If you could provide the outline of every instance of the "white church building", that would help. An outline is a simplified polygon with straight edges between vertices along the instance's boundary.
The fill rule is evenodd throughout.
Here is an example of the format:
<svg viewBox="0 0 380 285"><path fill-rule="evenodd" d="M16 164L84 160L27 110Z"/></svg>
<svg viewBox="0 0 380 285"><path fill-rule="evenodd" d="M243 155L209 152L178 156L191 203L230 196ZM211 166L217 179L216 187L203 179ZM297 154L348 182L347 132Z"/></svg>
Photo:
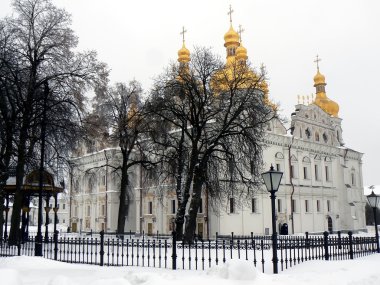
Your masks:
<svg viewBox="0 0 380 285"><path fill-rule="evenodd" d="M264 142L265 146L263 157L266 171L272 165L278 170L284 173L276 200L276 219L279 233L287 225L289 233L359 230L365 229L365 209L366 200L363 193L362 168L362 153L351 149L343 142L341 123L342 119L338 116L340 106L326 96L325 79L317 67L317 73L314 78L315 98L301 102L295 106L295 111L291 115L291 127L288 131L280 121L274 120L268 125ZM66 205L65 220L72 231L116 231L119 200L119 176L105 164L119 165L120 157L117 147L81 155L71 160L73 167L69 179L69 193L64 197ZM196 234L200 236L214 238L215 234L226 235L232 232L236 235L271 234L271 206L268 192L263 184L262 189L255 194L251 201L238 201L231 197L222 202L219 207L211 207L205 192L202 201L202 206L198 213ZM130 173L131 185L133 190L131 204L125 228L125 232L129 231L150 234L169 234L173 229L177 203L175 193L175 182L158 185L147 179L142 167L136 166ZM225 36L225 46L229 52L227 57L239 56L239 34L234 31L232 26ZM178 53L180 58L189 58L188 50L184 46ZM246 48L240 50L246 59Z"/></svg>

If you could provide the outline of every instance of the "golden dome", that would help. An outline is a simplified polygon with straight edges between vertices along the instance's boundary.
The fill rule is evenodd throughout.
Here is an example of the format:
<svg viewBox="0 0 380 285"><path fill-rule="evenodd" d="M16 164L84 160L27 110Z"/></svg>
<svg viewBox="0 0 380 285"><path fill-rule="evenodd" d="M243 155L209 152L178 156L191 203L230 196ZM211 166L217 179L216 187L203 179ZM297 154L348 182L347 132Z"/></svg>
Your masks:
<svg viewBox="0 0 380 285"><path fill-rule="evenodd" d="M325 76L319 72L319 67L317 73L314 77L314 84L315 82L314 86L321 84L325 84Z"/></svg>
<svg viewBox="0 0 380 285"><path fill-rule="evenodd" d="M232 24L231 24L229 29L225 35L224 34L224 39L225 43L224 46L227 47L232 45L239 46L239 34L233 29Z"/></svg>
<svg viewBox="0 0 380 285"><path fill-rule="evenodd" d="M183 63L188 63L190 60L190 52L186 47L184 41L182 47L178 52L178 62Z"/></svg>
<svg viewBox="0 0 380 285"><path fill-rule="evenodd" d="M240 45L236 50L236 58L238 61L242 61L242 60L246 61L248 58L247 54L247 50L242 44L241 42Z"/></svg>
<svg viewBox="0 0 380 285"><path fill-rule="evenodd" d="M318 66L317 73L314 77L314 87L316 87L316 98L314 101L314 103L331 116L338 117L339 109L339 105L335 102L327 97L326 95L325 88L326 84L325 80L325 76L319 72L319 68Z"/></svg>

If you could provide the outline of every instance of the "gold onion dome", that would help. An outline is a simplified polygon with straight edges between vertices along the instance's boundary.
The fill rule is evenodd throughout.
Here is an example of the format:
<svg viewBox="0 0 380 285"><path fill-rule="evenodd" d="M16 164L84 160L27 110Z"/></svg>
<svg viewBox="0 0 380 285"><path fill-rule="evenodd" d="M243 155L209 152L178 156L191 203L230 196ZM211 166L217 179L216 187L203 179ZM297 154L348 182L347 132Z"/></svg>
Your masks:
<svg viewBox="0 0 380 285"><path fill-rule="evenodd" d="M314 86L316 87L316 85L322 84L326 84L325 81L325 76L319 72L319 67L317 73L314 77L314 84L315 82Z"/></svg>
<svg viewBox="0 0 380 285"><path fill-rule="evenodd" d="M244 60L245 62L248 58L247 54L247 50L242 44L241 42L240 45L236 50L236 59L239 61Z"/></svg>
<svg viewBox="0 0 380 285"><path fill-rule="evenodd" d="M319 66L317 69L317 73L314 77L314 87L316 87L316 98L314 102L314 103L327 113L332 116L334 117L338 117L339 109L339 105L335 102L327 97L326 95L325 88L326 84L325 80L325 76L319 72Z"/></svg>
<svg viewBox="0 0 380 285"><path fill-rule="evenodd" d="M225 35L224 34L224 39L225 43L224 46L227 47L231 45L234 45L239 46L239 34L233 29L232 24L231 24L229 29Z"/></svg>
<svg viewBox="0 0 380 285"><path fill-rule="evenodd" d="M190 60L190 52L186 47L184 41L182 47L178 52L178 62L183 63L188 63Z"/></svg>

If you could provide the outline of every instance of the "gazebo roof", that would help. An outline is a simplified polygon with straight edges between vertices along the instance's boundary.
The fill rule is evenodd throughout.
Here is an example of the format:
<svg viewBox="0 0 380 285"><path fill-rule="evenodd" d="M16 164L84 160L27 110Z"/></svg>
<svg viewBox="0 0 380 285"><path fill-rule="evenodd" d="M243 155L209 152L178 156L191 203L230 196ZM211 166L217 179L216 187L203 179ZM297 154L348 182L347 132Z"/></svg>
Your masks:
<svg viewBox="0 0 380 285"><path fill-rule="evenodd" d="M39 193L39 189L40 171L38 170L33 170L25 177L23 186L22 187L22 191L31 195L36 195ZM43 179L43 183L42 192L45 194L55 194L63 192L63 187L56 187L54 182L54 178L52 174L45 170L44 170L42 175ZM7 184L4 188L5 192L9 194L15 194L16 188L15 179L9 179Z"/></svg>

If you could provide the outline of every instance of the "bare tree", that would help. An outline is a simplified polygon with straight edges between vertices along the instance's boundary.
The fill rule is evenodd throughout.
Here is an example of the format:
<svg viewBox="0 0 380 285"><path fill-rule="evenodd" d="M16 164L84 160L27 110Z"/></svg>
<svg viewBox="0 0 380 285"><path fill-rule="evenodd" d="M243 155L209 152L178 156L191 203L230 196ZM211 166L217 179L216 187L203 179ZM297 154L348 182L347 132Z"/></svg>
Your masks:
<svg viewBox="0 0 380 285"><path fill-rule="evenodd" d="M116 144L120 147L121 157L120 165L108 165L120 174L120 199L118 215L117 233L122 234L124 233L126 218L128 215L132 192L128 173L131 168L139 164L146 166L154 163L145 155L144 146L144 140L140 138L145 131L147 122L145 119L142 98L142 90L140 84L136 81L131 81L128 85L123 83L118 83L113 87L101 88L97 89L94 107L94 112L97 116L92 116L92 122L96 125L102 125L103 130L112 130L106 135L110 144Z"/></svg>
<svg viewBox="0 0 380 285"><path fill-rule="evenodd" d="M28 158L35 150L35 146L40 139L35 135L41 127L41 106L56 107L64 103L71 107L74 102L79 110L84 99L83 91L90 83L96 81L99 73L104 72L105 66L97 61L95 52L77 53L73 51L77 44L77 39L70 27L71 21L70 16L66 11L57 8L48 0L15 0L13 4L15 16L4 19L4 26L9 36L8 52L13 55L13 65L6 65L6 71L15 88L14 97L19 112L18 125L14 134L14 139L17 144L15 154L17 162L16 173L16 190L13 208L9 244L16 244L18 239L22 198L22 183ZM52 99L53 96L58 96L60 100L55 97L53 105L45 105L40 103ZM49 92L44 92L46 84L50 85Z"/></svg>
<svg viewBox="0 0 380 285"><path fill-rule="evenodd" d="M202 190L206 189L211 198L215 201L221 201L228 195L251 195L261 184L259 180L262 163L262 154L264 129L269 121L275 117L276 113L267 100L266 91L264 87L264 74L255 73L246 62L237 62L226 66L207 48L197 48L193 54L189 65L172 66L157 80L150 98L151 110L155 112L156 123L151 125L156 127L162 121L168 122L165 135L152 135L154 139L165 151L165 155L172 153L177 159L177 199L179 205L176 216L176 229L178 238L182 237L184 217L188 206L188 217L184 235L186 241L193 241L196 225L196 216L200 205Z"/></svg>

